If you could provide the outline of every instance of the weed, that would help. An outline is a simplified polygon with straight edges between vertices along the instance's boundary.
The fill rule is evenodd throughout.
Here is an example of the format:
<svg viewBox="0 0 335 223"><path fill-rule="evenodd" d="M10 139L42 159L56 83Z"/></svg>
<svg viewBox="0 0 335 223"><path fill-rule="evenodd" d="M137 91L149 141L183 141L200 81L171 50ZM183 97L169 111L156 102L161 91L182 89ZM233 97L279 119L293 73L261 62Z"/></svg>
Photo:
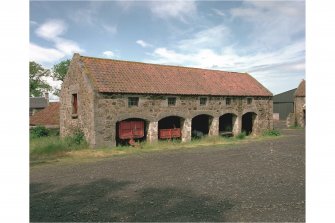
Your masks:
<svg viewBox="0 0 335 223"><path fill-rule="evenodd" d="M263 136L280 136L281 134L279 131L274 129L275 130L268 130L263 132Z"/></svg>
<svg viewBox="0 0 335 223"><path fill-rule="evenodd" d="M296 124L288 127L290 128L288 129L301 129L304 128Z"/></svg>
<svg viewBox="0 0 335 223"><path fill-rule="evenodd" d="M65 137L67 138L62 139L61 140L59 136L52 136L33 138L30 139L30 154L34 156L38 156L40 154L52 154L74 150L85 149L83 148L88 148L88 146L85 140L84 135L81 131L77 131L71 136Z"/></svg>
<svg viewBox="0 0 335 223"><path fill-rule="evenodd" d="M33 128L30 131L30 136L31 138L35 138L44 137L49 135L49 131L46 127L42 126L37 126Z"/></svg>
<svg viewBox="0 0 335 223"><path fill-rule="evenodd" d="M236 138L241 140L245 138L246 136L246 132L244 131L240 133L236 136Z"/></svg>

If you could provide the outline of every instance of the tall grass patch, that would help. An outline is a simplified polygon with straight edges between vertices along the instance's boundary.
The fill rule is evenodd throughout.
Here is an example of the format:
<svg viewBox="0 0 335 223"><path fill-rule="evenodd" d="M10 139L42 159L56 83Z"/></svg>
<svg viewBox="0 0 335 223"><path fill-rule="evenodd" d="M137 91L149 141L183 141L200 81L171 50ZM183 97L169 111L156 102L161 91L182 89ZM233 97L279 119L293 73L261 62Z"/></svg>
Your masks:
<svg viewBox="0 0 335 223"><path fill-rule="evenodd" d="M53 135L41 137L36 137L35 135L31 135L30 142L30 154L33 156L52 154L74 150L76 150L88 148L88 145L84 137L84 134L80 131L76 131L70 136L63 139L60 138L59 135Z"/></svg>
<svg viewBox="0 0 335 223"><path fill-rule="evenodd" d="M236 139L242 140L243 139L246 137L246 132L244 131L242 132L237 135L236 134Z"/></svg>
<svg viewBox="0 0 335 223"><path fill-rule="evenodd" d="M275 130L268 130L263 132L263 136L272 136L270 137L276 136L280 136L281 134L279 131L274 129Z"/></svg>

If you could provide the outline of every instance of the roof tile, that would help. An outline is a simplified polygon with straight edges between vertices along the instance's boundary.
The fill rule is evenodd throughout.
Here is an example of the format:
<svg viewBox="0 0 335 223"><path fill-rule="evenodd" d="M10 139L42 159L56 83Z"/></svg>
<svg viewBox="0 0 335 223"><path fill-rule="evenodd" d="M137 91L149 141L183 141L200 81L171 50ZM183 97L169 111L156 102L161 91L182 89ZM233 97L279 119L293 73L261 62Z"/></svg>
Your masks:
<svg viewBox="0 0 335 223"><path fill-rule="evenodd" d="M60 115L59 111L60 107L60 103L58 102L50 102L48 106L42 110L37 112L33 115L30 118L30 125L59 125L59 115Z"/></svg>
<svg viewBox="0 0 335 223"><path fill-rule="evenodd" d="M223 95L246 96L272 96L272 93L251 76L246 73L228 72L224 71L195 68L176 66L152 64L145 63L96 58L80 56L93 81L95 89L100 92L109 93L169 94L178 95Z"/></svg>

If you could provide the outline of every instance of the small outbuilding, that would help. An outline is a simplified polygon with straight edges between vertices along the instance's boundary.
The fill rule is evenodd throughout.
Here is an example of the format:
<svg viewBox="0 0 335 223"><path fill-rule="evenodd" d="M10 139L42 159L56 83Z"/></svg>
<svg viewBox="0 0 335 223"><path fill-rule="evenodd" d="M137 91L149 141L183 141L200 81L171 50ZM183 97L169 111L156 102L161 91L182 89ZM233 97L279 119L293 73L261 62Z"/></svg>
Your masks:
<svg viewBox="0 0 335 223"><path fill-rule="evenodd" d="M306 81L304 80L302 80L299 85L294 94L294 112L290 114L287 118L287 119L286 123L288 127L291 126L296 126L305 127L306 125L306 106L305 91L305 87Z"/></svg>
<svg viewBox="0 0 335 223"><path fill-rule="evenodd" d="M135 141L146 141L153 142L159 140L179 139L183 142L189 141L194 137L225 135L236 135L243 131L250 135L257 135L264 131L273 129L273 108L272 93L250 75L246 73L231 72L176 66L163 65L88 57L75 54L72 60L67 74L62 85L60 97L60 133L62 137L70 134L76 129L81 129L84 133L86 139L92 147L112 147L118 144L131 143Z"/></svg>
<svg viewBox="0 0 335 223"><path fill-rule="evenodd" d="M297 88L290 90L273 96L273 112L274 114L278 114L279 118L279 120L286 120L289 114L294 112L294 95Z"/></svg>
<svg viewBox="0 0 335 223"><path fill-rule="evenodd" d="M47 128L59 128L59 115L60 103L58 102L50 102L48 106L45 108L35 113L34 115L30 116L30 127L39 126L43 126Z"/></svg>
<svg viewBox="0 0 335 223"><path fill-rule="evenodd" d="M30 97L29 100L29 114L30 116L41 110L42 110L48 106L49 102L49 94L47 93L45 93L45 97Z"/></svg>

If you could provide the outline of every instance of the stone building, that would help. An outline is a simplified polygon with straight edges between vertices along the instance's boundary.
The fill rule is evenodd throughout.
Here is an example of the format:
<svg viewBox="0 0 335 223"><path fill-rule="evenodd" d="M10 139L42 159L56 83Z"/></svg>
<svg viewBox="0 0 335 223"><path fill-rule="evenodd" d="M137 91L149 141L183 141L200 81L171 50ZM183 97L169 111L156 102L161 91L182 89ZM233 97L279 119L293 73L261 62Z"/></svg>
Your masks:
<svg viewBox="0 0 335 223"><path fill-rule="evenodd" d="M272 114L273 110L272 93L263 86L255 79L247 73L241 73L175 66L161 65L87 57L75 54L72 60L66 77L63 83L60 96L60 132L62 137L70 134L74 129L79 128L84 132L86 139L92 147L111 147L116 145L120 140L118 129L120 123L126 120L144 120L144 136L140 139L152 142L160 139L159 133L162 129L171 128L180 128L182 142L190 141L193 133L214 136L226 132L230 132L236 135L242 131L254 135L273 128Z"/></svg>
<svg viewBox="0 0 335 223"><path fill-rule="evenodd" d="M305 127L306 123L306 110L305 91L305 80L302 80L299 85L294 95L294 112L289 115L287 119L287 123L286 123L288 127L296 125L295 126Z"/></svg>
<svg viewBox="0 0 335 223"><path fill-rule="evenodd" d="M29 121L30 127L39 126L43 126L47 128L59 129L59 113L60 103L58 102L49 102L48 106L45 108L35 113L34 115L30 116L30 120Z"/></svg>
<svg viewBox="0 0 335 223"><path fill-rule="evenodd" d="M30 97L29 100L29 115L31 116L37 112L41 110L42 110L48 106L49 102L49 95L48 93L44 93L45 97Z"/></svg>

